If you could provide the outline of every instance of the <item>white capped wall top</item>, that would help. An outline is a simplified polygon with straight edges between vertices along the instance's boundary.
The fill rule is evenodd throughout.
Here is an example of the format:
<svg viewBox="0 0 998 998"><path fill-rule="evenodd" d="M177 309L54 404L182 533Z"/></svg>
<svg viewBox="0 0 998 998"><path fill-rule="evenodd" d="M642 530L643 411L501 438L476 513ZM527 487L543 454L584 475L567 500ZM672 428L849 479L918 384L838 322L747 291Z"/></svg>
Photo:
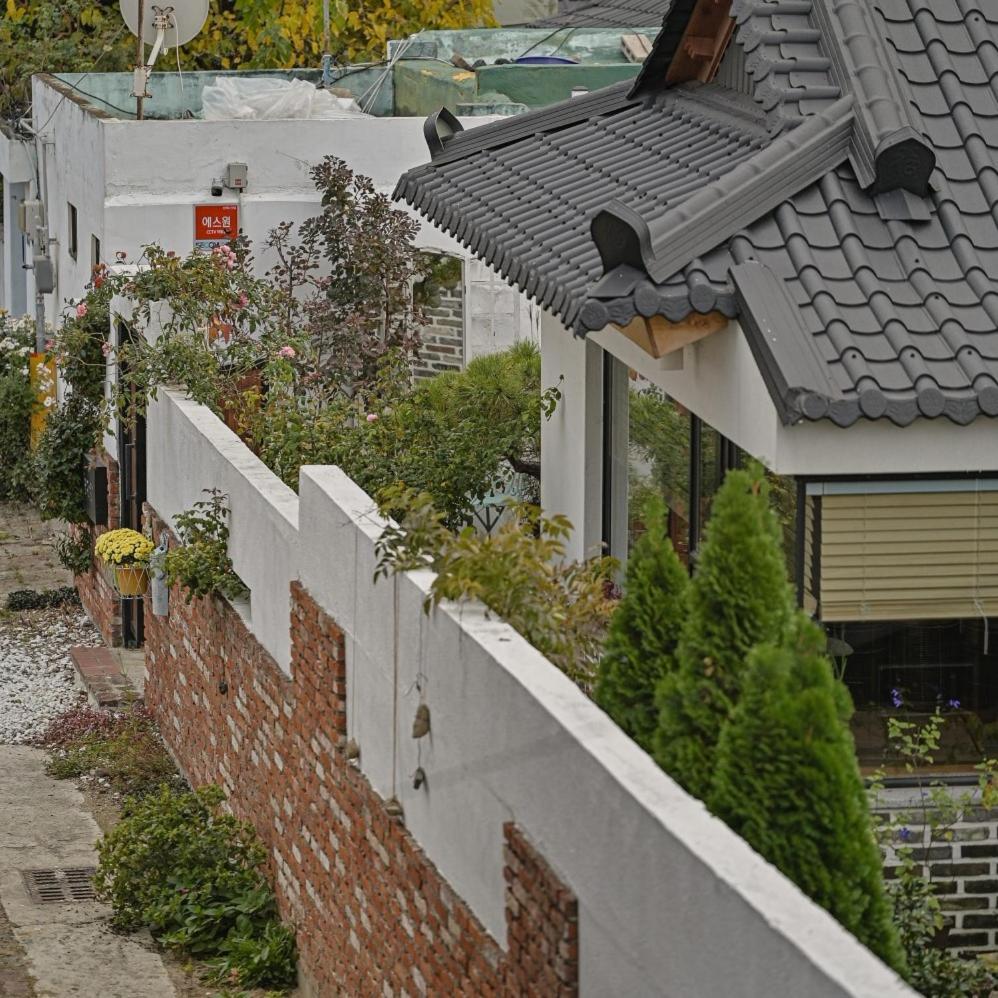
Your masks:
<svg viewBox="0 0 998 998"><path fill-rule="evenodd" d="M209 0L146 0L143 4L142 27L142 39L146 44L155 45L158 39L160 28L165 26L165 38L162 44L165 48L174 48L185 44L198 34L206 21L209 9ZM139 35L139 0L120 0L120 9L126 25L133 34Z"/></svg>

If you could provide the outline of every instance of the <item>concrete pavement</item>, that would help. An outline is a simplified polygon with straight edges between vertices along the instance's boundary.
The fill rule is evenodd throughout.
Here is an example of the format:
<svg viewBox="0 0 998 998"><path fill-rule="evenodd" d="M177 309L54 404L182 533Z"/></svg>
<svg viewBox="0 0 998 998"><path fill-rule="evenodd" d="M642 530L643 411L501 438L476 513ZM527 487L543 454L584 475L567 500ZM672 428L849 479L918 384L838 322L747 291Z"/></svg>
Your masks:
<svg viewBox="0 0 998 998"><path fill-rule="evenodd" d="M159 955L141 936L117 936L107 928L108 907L95 902L38 904L29 897L20 871L34 869L96 866L97 858L94 846L100 834L97 824L85 809L82 796L71 781L55 781L44 773L46 753L30 747L0 745L0 902L6 912L14 938L23 950L23 966L33 979L36 998L175 998L176 992Z"/></svg>

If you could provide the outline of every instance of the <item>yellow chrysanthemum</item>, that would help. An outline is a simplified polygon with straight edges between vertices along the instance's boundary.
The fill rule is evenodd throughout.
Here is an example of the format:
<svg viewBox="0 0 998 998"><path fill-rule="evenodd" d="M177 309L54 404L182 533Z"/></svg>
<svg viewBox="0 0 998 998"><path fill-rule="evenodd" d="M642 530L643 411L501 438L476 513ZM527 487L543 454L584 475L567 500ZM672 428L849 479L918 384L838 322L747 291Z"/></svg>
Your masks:
<svg viewBox="0 0 998 998"><path fill-rule="evenodd" d="M154 548L153 542L136 531L128 528L121 528L103 533L95 542L95 553L104 563L114 565L147 564Z"/></svg>

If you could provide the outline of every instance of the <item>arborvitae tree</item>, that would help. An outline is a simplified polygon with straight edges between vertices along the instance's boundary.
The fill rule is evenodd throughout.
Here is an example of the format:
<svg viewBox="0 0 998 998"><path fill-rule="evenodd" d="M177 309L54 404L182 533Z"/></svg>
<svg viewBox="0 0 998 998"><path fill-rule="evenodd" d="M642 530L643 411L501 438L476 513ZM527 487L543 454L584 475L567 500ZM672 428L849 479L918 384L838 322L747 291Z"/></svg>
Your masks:
<svg viewBox="0 0 998 998"><path fill-rule="evenodd" d="M639 744L650 752L658 720L655 691L662 678L675 670L675 656L685 611L685 598L690 580L666 532L667 509L660 498L647 503L644 514L647 529L629 554L623 597L611 620L595 692L595 701Z"/></svg>
<svg viewBox="0 0 998 998"><path fill-rule="evenodd" d="M903 973L905 961L884 885L881 859L848 725L853 706L846 688L836 680L824 652L825 638L819 628L801 613L785 646L761 645L750 654L738 703L718 742L712 790L708 802L712 811L890 966Z"/></svg>
<svg viewBox="0 0 998 998"><path fill-rule="evenodd" d="M765 642L781 643L795 609L793 595L787 579L778 523L770 505L768 487L761 468L756 464L747 470L730 471L716 495L687 600L687 612L679 647L677 671L663 679L658 689L659 723L653 739L655 760L693 795L706 800L714 766L714 753L720 732L738 698L747 655L755 645Z"/></svg>

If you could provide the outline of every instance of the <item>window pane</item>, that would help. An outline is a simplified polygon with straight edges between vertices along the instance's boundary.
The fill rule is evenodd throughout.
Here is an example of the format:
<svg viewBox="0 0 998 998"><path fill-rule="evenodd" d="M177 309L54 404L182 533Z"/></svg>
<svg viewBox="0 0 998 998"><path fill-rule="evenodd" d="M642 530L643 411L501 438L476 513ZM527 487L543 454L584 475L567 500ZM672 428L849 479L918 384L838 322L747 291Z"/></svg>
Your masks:
<svg viewBox="0 0 998 998"><path fill-rule="evenodd" d="M662 497L669 511L669 532L677 551L684 561L688 560L689 508L690 416L659 389L639 376L631 376L629 387L628 510L628 527L629 547L644 533L643 514L648 497L654 495Z"/></svg>

